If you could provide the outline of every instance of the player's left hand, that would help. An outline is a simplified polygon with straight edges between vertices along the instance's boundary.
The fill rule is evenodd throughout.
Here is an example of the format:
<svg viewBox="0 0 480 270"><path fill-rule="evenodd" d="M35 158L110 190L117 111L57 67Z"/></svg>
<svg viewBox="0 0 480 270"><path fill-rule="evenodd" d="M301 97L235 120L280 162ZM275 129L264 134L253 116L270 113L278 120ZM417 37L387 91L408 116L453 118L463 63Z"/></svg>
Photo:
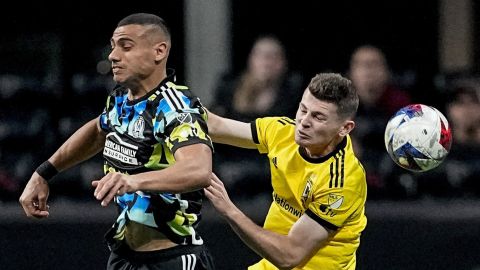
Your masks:
<svg viewBox="0 0 480 270"><path fill-rule="evenodd" d="M128 175L116 172L110 172L101 179L92 181L92 186L95 187L94 195L97 200L101 201L101 205L105 207L112 201L115 195L119 195L120 196L128 192L133 192L135 190L131 183L133 182Z"/></svg>
<svg viewBox="0 0 480 270"><path fill-rule="evenodd" d="M226 215L228 211L233 204L233 203L230 199L223 183L213 172L212 174L210 187L204 188L205 192L205 196L207 197L218 212L223 215Z"/></svg>

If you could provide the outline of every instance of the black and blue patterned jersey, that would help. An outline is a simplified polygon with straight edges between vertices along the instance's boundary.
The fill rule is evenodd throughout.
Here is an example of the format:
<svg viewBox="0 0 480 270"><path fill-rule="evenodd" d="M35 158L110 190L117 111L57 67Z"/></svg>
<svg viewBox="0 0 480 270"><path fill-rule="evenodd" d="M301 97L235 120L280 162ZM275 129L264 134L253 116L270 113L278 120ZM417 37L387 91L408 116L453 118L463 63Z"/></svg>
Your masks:
<svg viewBox="0 0 480 270"><path fill-rule="evenodd" d="M127 174L132 174L163 169L175 163L174 154L177 149L183 146L200 143L206 144L213 149L212 143L207 133L206 112L197 97L193 96L187 87L174 84L174 72L170 70L169 76L156 88L140 99L128 100L128 89L122 86L115 87L107 99L106 106L99 119L101 128L107 133L103 153L105 175L109 172L119 172ZM114 225L115 231L113 239L120 240L124 239L126 225L130 220L157 229L174 242L180 244L203 244L202 238L194 231L199 220L203 194L203 189L198 191L179 194L138 191L114 197L119 209L119 215Z"/></svg>

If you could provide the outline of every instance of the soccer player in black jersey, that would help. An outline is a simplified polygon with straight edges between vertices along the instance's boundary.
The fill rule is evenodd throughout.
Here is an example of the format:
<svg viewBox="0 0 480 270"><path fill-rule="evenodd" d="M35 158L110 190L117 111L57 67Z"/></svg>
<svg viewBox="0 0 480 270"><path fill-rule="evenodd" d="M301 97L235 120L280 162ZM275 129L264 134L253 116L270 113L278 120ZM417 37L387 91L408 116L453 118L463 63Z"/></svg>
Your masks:
<svg viewBox="0 0 480 270"><path fill-rule="evenodd" d="M263 259L247 269L252 270L298 269L311 270L323 269L328 270L351 270L356 268L356 258L355 254L360 242L360 236L366 225L365 206L367 188L364 169L355 155L349 133L355 126L354 118L359 100L351 81L338 74L328 73L315 75L304 92L296 114L296 120L285 117L269 117L259 118L249 124L222 117L209 113L208 123L210 134L215 142L228 144L240 147L256 149L261 153L267 154L270 161L271 181L273 189L272 200L263 228L259 227L237 208L230 199L222 182L214 174L212 184L207 188L205 194L215 207L224 217L241 239Z"/></svg>
<svg viewBox="0 0 480 270"><path fill-rule="evenodd" d="M41 218L49 216L47 204L49 192L48 180L57 174L103 151L105 177L92 182L95 197L104 207L113 201L118 205L118 218L106 236L111 252L107 269L162 269L177 270L214 269L211 257L196 229L202 204L203 188L209 185L212 168L212 142L207 134L206 113L198 98L192 95L188 88L175 83L173 70L165 68L171 46L170 33L162 18L152 14L138 13L126 17L119 22L111 38L111 52L108 57L112 64L113 78L117 85L108 97L104 111L96 118L88 122L73 134L52 156L38 167L27 184L19 200L27 216Z"/></svg>

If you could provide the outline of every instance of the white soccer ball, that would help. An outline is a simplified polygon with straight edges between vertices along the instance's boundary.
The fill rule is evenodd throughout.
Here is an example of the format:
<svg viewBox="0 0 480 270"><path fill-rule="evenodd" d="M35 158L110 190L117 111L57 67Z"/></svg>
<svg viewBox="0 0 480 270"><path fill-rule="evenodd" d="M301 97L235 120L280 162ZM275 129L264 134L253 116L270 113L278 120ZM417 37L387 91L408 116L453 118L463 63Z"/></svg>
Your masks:
<svg viewBox="0 0 480 270"><path fill-rule="evenodd" d="M397 111L389 120L385 132L385 144L387 151L394 162L404 169L416 172L423 172L431 170L441 164L449 152L452 142L452 133L448 122L445 116L438 110L434 107L422 104L411 104Z"/></svg>

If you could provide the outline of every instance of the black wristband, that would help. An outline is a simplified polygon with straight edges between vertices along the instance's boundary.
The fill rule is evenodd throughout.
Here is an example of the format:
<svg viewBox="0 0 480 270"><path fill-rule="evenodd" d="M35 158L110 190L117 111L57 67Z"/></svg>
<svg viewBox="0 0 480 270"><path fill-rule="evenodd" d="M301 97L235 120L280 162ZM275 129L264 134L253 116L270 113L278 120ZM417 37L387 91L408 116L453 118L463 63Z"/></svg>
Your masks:
<svg viewBox="0 0 480 270"><path fill-rule="evenodd" d="M36 172L46 180L48 181L49 180L58 174L58 171L48 160L44 162L39 166L37 167Z"/></svg>

